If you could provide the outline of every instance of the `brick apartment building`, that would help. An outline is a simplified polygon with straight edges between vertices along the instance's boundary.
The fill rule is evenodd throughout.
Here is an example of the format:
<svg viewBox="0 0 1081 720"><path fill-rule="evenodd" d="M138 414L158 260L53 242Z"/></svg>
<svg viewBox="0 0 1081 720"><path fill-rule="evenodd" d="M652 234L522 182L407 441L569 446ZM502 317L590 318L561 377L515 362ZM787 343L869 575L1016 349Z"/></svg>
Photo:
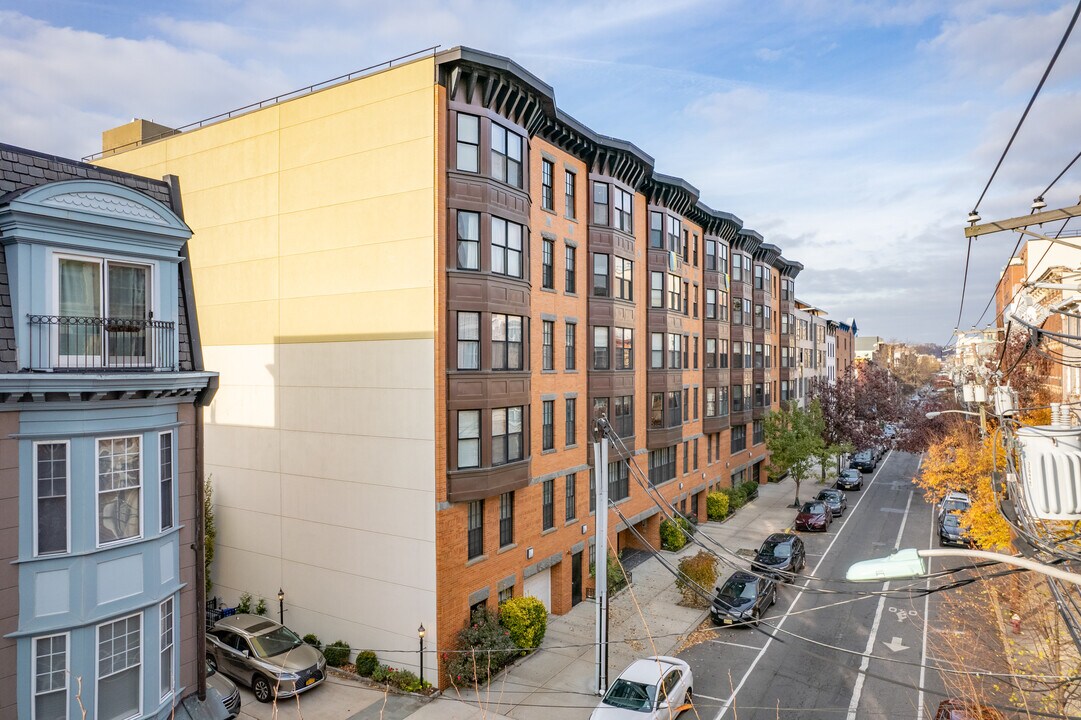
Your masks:
<svg viewBox="0 0 1081 720"><path fill-rule="evenodd" d="M557 107L553 89L509 59L457 47L167 136L140 121L108 136L101 164L154 176L179 175L192 236L190 252L207 364L221 371L221 388L207 414L207 470L215 480L219 533L214 582L227 601L246 591L266 597L284 589L287 621L295 630L377 649L386 663L416 667L416 627L425 624L432 652L449 646L473 608L527 593L541 598L553 613L564 613L586 597L593 541L592 419L603 412L622 439L609 467L610 499L651 545L658 546L661 515L638 482L650 483L687 513L705 517L705 491L748 479L767 480L762 419L780 401L779 383L794 380L794 324L779 319L794 312L796 276L802 268L732 214L710 209L690 182L656 172L654 159L633 144L595 133ZM621 550L637 545L626 524L612 512L610 543Z"/></svg>

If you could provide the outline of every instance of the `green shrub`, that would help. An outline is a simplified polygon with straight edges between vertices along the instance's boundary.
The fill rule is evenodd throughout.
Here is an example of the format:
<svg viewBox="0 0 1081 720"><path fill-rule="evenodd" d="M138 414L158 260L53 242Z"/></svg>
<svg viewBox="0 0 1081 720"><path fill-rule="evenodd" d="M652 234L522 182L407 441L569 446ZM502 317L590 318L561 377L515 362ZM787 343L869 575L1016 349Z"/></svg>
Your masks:
<svg viewBox="0 0 1081 720"><path fill-rule="evenodd" d="M357 674L366 677L371 677L379 665L376 653L370 650L366 650L358 653L355 664Z"/></svg>
<svg viewBox="0 0 1081 720"><path fill-rule="evenodd" d="M675 521L667 519L663 519L660 525L660 536L662 549L670 551L677 551L683 548L687 542L686 538Z"/></svg>
<svg viewBox="0 0 1081 720"><path fill-rule="evenodd" d="M693 520L689 517L681 514L677 516L677 522L683 531L685 540L694 535L697 531L697 525L696 520Z"/></svg>
<svg viewBox="0 0 1081 720"><path fill-rule="evenodd" d="M740 486L745 498L750 498L756 495L758 492L759 487L757 483L752 480L745 482Z"/></svg>
<svg viewBox="0 0 1081 720"><path fill-rule="evenodd" d="M252 601L253 599L251 593L245 592L241 594L236 607L236 612L239 614L247 614L252 612Z"/></svg>
<svg viewBox="0 0 1081 720"><path fill-rule="evenodd" d="M546 633L547 612L543 604L539 599L529 596L511 598L500 606L500 622L509 633L511 639L517 647L527 650L538 648Z"/></svg>
<svg viewBox="0 0 1081 720"><path fill-rule="evenodd" d="M718 521L726 517L729 511L729 499L728 495L722 492L711 492L707 494L706 502L707 506L707 516L710 521Z"/></svg>
<svg viewBox="0 0 1081 720"><path fill-rule="evenodd" d="M511 638L510 633L500 624L498 615L484 608L474 613L470 624L457 634L456 652L446 653L442 656L451 684L457 687L469 686L475 683L485 683L495 674L520 653Z"/></svg>
<svg viewBox="0 0 1081 720"><path fill-rule="evenodd" d="M307 644L317 648L321 648L321 643L318 637L313 633L309 633L303 636L303 642Z"/></svg>
<svg viewBox="0 0 1081 720"><path fill-rule="evenodd" d="M267 602L265 598L260 597L254 609L254 612L256 615L265 616L267 611Z"/></svg>
<svg viewBox="0 0 1081 720"><path fill-rule="evenodd" d="M679 562L679 569L681 574L677 576L676 585L683 597L683 604L695 607L706 607L711 603L709 594L717 580L717 557L707 551L703 550L694 555L682 558Z"/></svg>
<svg viewBox="0 0 1081 720"><path fill-rule="evenodd" d="M617 557L610 551L607 566L607 586L609 594L613 593L627 586L628 580L621 564L617 561Z"/></svg>
<svg viewBox="0 0 1081 720"><path fill-rule="evenodd" d="M371 679L376 682L385 682L392 671L392 668L385 664L379 664L372 672L370 676Z"/></svg>
<svg viewBox="0 0 1081 720"><path fill-rule="evenodd" d="M729 499L729 507L731 512L740 509L746 502L745 496L740 488L729 488L724 490Z"/></svg>
<svg viewBox="0 0 1081 720"><path fill-rule="evenodd" d="M350 647L348 643L342 640L338 640L324 647L323 653L328 664L334 667L339 667L348 662L350 653Z"/></svg>
<svg viewBox="0 0 1081 720"><path fill-rule="evenodd" d="M387 683L405 692L419 692L430 687L430 683L426 682L421 682L417 675L408 670L391 668L386 679Z"/></svg>

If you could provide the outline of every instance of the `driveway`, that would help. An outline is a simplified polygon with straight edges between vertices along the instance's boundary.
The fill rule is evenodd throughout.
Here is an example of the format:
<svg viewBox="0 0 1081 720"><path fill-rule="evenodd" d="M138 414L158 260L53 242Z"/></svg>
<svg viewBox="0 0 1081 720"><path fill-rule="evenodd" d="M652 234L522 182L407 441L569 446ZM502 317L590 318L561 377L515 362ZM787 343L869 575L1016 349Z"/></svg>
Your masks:
<svg viewBox="0 0 1081 720"><path fill-rule="evenodd" d="M330 675L321 685L300 695L273 703L258 703L248 688L241 686L242 707L239 717L243 719L274 720L301 720L305 718L317 718L321 720L348 720L377 703L382 706L385 694L352 680Z"/></svg>

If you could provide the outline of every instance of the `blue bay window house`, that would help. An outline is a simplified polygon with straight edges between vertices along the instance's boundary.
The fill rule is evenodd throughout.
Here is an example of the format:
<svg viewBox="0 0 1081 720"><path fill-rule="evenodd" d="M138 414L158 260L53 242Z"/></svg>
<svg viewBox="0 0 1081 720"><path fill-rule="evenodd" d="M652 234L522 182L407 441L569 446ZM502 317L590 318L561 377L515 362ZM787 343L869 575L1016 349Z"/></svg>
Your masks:
<svg viewBox="0 0 1081 720"><path fill-rule="evenodd" d="M177 179L152 180L0 144L0 654L0 720L51 720L86 717L108 720L170 717L181 699L199 690L203 654L201 410L213 396L218 377L203 370L186 247L191 232L182 220Z"/></svg>

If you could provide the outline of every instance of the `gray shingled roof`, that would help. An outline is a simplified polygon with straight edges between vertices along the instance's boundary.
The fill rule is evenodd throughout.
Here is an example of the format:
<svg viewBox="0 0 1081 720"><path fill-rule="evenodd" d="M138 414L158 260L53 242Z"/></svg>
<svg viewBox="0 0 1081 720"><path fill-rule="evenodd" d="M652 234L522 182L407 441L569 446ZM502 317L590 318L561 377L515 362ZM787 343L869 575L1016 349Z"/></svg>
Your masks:
<svg viewBox="0 0 1081 720"><path fill-rule="evenodd" d="M162 180L157 180L0 143L0 202L11 193L56 181L82 179L98 180L117 183L140 192L174 209L181 205L173 202L169 184ZM18 372L14 326L5 254L0 251L0 373ZM191 343L191 329L188 324L188 304L191 300L186 294L182 274L179 281L180 305L178 319L180 369L186 371L201 369L194 367Z"/></svg>

